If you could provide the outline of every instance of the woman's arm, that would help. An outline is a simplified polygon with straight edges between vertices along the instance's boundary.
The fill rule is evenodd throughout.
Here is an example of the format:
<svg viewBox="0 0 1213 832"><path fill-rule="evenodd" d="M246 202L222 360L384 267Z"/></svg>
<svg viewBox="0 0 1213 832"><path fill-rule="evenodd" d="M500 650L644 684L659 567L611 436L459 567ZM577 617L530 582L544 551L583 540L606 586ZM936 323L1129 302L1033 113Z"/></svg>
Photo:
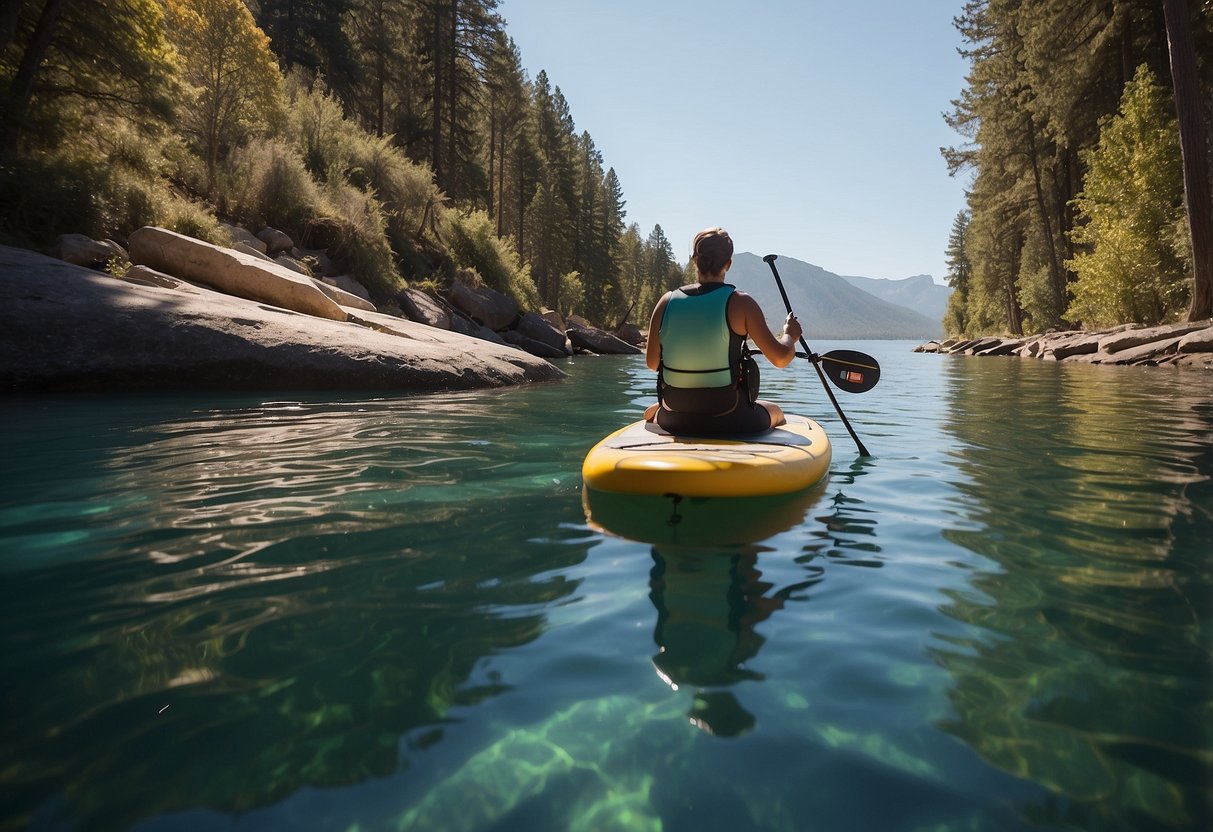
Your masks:
<svg viewBox="0 0 1213 832"><path fill-rule="evenodd" d="M659 333L664 311L669 297L668 292L659 301L654 308L649 327L646 348L646 363L649 369L654 371L658 370L661 357L661 349Z"/></svg>
<svg viewBox="0 0 1213 832"><path fill-rule="evenodd" d="M738 291L733 294L729 308L729 322L734 331L748 336L774 366L781 368L788 366L795 357L796 345L802 334L801 326L793 313L789 313L785 323L784 332L777 336L772 333L756 300L751 295Z"/></svg>

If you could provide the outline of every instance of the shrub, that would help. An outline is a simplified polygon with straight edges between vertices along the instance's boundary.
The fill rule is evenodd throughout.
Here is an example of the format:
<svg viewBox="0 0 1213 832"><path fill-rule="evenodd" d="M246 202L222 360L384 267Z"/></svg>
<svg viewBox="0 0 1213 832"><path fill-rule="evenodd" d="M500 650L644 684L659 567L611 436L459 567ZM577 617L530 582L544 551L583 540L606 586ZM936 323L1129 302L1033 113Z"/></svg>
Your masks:
<svg viewBox="0 0 1213 832"><path fill-rule="evenodd" d="M230 154L226 175L226 186L221 193L221 204L226 204L227 212L234 220L251 228L257 228L268 224L299 236L309 220L326 214L326 200L298 153L292 148L279 140L257 139Z"/></svg>
<svg viewBox="0 0 1213 832"><path fill-rule="evenodd" d="M333 209L328 215L314 224L323 228L327 232L329 253L366 287L371 294L381 298L389 297L399 291L404 285L397 270L394 256L385 234L385 222L382 208L374 197L345 182L330 181L326 186L326 194Z"/></svg>
<svg viewBox="0 0 1213 832"><path fill-rule="evenodd" d="M524 309L537 309L540 304L539 294L530 274L529 266L523 264L510 238L497 238L493 222L483 211L452 211L444 213L449 248L456 265L476 271L488 286L511 297Z"/></svg>

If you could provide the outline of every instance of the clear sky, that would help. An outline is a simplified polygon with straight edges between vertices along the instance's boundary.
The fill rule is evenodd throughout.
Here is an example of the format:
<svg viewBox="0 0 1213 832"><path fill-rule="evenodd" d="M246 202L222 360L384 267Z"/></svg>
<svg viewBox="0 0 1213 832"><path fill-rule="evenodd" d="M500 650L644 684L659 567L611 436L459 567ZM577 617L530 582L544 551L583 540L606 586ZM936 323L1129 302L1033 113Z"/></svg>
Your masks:
<svg viewBox="0 0 1213 832"><path fill-rule="evenodd" d="M615 168L624 192L628 223L636 222L645 236L659 223L683 263L696 231L717 224L729 230L739 250L794 257L843 275L896 278L926 273L943 283L947 239L955 213L963 208L966 178L950 179L938 148L964 141L944 124L941 115L961 92L967 63L955 52L961 41L951 22L963 0L751 0L744 2L669 0L501 0L498 10L532 80L543 69L566 96L578 131L589 131L607 166Z"/></svg>

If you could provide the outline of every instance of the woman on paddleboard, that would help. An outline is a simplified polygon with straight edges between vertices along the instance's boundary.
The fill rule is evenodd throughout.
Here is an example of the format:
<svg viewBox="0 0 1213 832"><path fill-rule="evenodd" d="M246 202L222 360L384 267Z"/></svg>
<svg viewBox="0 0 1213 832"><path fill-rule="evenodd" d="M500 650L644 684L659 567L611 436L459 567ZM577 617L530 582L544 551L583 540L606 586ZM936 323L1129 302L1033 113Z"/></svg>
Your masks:
<svg viewBox="0 0 1213 832"><path fill-rule="evenodd" d="M790 312L778 337L770 331L756 299L723 281L732 264L733 244L726 230L712 227L701 232L694 238L692 259L697 269L698 282L667 292L655 306L649 329L646 356L648 368L658 372L658 402L647 409L644 418L675 434L755 434L786 422L782 410L774 403L758 399L758 365L744 353L744 345L748 337L775 367L784 368L793 360L802 329L795 315Z"/></svg>

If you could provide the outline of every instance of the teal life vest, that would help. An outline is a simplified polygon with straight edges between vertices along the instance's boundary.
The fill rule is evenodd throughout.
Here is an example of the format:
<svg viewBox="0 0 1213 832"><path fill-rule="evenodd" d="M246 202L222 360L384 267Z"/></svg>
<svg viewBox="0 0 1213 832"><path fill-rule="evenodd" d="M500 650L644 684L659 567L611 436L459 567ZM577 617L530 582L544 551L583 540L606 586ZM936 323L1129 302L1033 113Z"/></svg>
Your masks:
<svg viewBox="0 0 1213 832"><path fill-rule="evenodd" d="M735 290L732 284L708 284L682 287L673 291L667 300L659 330L661 357L658 373L658 394L663 407L670 411L716 415L730 412L740 404L752 402L756 395L757 366L751 379L743 378L743 346L745 338L733 332L729 326L727 313L728 303Z"/></svg>

